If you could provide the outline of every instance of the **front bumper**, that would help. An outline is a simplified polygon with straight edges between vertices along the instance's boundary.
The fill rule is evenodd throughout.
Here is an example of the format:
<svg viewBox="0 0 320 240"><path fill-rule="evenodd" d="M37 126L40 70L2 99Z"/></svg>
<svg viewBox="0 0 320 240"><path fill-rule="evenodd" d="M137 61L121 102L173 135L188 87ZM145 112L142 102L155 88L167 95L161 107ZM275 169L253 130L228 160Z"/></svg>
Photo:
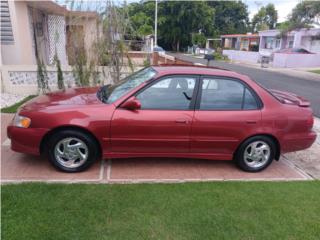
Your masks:
<svg viewBox="0 0 320 240"><path fill-rule="evenodd" d="M41 141L45 135L49 130L48 129L34 128L23 128L12 126L8 126L7 129L7 135L11 140L11 149L14 151L24 153L32 154L36 155L40 155L40 147Z"/></svg>
<svg viewBox="0 0 320 240"><path fill-rule="evenodd" d="M307 133L302 135L301 134L293 136L288 137L283 139L281 148L283 153L290 152L292 152L306 149L312 146L312 145L315 141L317 137L317 134L313 131L311 131Z"/></svg>

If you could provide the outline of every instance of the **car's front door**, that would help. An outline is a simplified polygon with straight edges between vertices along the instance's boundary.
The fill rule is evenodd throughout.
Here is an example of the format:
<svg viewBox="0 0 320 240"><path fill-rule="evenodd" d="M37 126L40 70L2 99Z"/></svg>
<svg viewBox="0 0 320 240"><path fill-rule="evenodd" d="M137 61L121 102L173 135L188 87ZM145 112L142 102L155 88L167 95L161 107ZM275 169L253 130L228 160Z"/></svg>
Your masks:
<svg viewBox="0 0 320 240"><path fill-rule="evenodd" d="M111 147L113 152L158 153L181 153L189 151L190 135L191 127L194 111L192 106L197 84L197 76L184 76L174 75L162 78L153 82L136 94L135 95L138 100L141 104L141 109L132 111L119 107L115 110L111 125Z"/></svg>
<svg viewBox="0 0 320 240"><path fill-rule="evenodd" d="M255 133L261 122L261 113L260 111L261 103L257 96L250 87L240 80L220 77L203 77L200 81L199 91L192 128L191 141L191 152L198 153L215 154L217 158L222 160L230 158L240 142L248 135Z"/></svg>

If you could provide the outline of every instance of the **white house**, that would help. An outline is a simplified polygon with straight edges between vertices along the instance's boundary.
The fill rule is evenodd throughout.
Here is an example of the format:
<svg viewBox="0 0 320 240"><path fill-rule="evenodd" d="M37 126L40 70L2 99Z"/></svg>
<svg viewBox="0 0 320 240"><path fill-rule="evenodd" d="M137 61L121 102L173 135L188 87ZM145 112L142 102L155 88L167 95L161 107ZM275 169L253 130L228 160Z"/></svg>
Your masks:
<svg viewBox="0 0 320 240"><path fill-rule="evenodd" d="M320 53L320 28L312 28L310 29L301 29L292 31L285 34L281 34L280 30L274 29L276 30L271 30L259 31L260 40L259 51L268 51L272 52L278 50L286 48L303 48L311 52L316 53Z"/></svg>
<svg viewBox="0 0 320 240"><path fill-rule="evenodd" d="M268 30L259 32L259 52L251 51L241 51L237 49L230 50L225 48L222 53L226 55L232 60L253 63L258 63L262 56L269 56L273 55L273 59L272 66L275 67L303 68L312 67L320 67L320 28L313 28L309 29L301 29L282 34L279 30ZM289 53L279 53L276 51L288 48L302 48L312 53L313 54Z"/></svg>
<svg viewBox="0 0 320 240"><path fill-rule="evenodd" d="M3 92L14 93L34 93L37 89L37 77L36 48L39 57L47 67L49 82L52 86L56 87L56 69L54 65L54 56L57 55L61 63L64 74L65 83L70 85L74 81L72 71L71 65L75 58L74 51L82 47L85 51L90 59L91 48L99 34L97 26L99 19L97 12L79 11L71 11L64 7L52 1L38 1L22 0L16 1L1 0L1 42L0 46L1 50L1 83Z"/></svg>

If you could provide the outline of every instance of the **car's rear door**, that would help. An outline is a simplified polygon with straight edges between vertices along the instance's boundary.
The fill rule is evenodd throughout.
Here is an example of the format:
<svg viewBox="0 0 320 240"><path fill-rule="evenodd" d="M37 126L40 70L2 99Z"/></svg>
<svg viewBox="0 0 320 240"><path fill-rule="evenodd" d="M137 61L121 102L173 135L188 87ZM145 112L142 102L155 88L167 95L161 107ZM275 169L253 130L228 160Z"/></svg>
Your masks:
<svg viewBox="0 0 320 240"><path fill-rule="evenodd" d="M136 98L141 102L141 109L132 111L118 107L114 113L111 125L111 146L113 152L156 153L181 153L189 151L191 126L194 112L194 108L195 90L198 83L198 76L190 75L174 75L167 76L153 82L135 94Z"/></svg>
<svg viewBox="0 0 320 240"><path fill-rule="evenodd" d="M255 92L246 84L240 80L224 77L203 76L200 80L199 92L197 100L191 136L191 152L196 153L204 153L216 155L218 160L231 159L233 153L241 141L250 134L254 134L260 124L261 118L261 114L260 109L262 104Z"/></svg>

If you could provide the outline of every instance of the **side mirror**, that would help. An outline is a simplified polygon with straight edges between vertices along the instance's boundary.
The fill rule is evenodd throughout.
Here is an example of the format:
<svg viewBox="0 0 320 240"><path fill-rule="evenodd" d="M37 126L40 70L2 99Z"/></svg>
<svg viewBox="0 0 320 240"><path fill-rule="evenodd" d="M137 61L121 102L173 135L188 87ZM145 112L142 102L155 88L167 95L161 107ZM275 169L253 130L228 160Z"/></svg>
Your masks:
<svg viewBox="0 0 320 240"><path fill-rule="evenodd" d="M121 107L129 110L136 110L141 108L141 104L138 99L134 98L136 97L132 97L129 99L121 105Z"/></svg>

